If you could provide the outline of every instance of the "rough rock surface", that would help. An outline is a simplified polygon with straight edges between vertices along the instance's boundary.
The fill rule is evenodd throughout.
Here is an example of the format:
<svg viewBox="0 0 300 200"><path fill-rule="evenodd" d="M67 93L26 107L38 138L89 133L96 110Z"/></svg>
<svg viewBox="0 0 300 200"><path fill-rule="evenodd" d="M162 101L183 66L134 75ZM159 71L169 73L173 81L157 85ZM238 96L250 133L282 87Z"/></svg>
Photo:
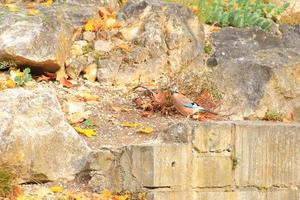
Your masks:
<svg viewBox="0 0 300 200"><path fill-rule="evenodd" d="M195 15L188 9L180 5L163 3L159 1L152 1L144 0L142 1L131 1L126 5L121 10L118 14L118 18L126 24L119 32L121 33L121 40L128 41L133 48L127 52L114 50L109 52L104 56L100 56L99 64L98 81L111 81L119 83L150 82L157 79L162 75L168 75L175 74L191 63L195 59L203 56L203 44L204 35L202 26ZM121 42L119 38L115 43Z"/></svg>
<svg viewBox="0 0 300 200"><path fill-rule="evenodd" d="M77 27L82 26L84 20L93 16L97 13L97 7L88 5L82 7L82 5L57 3L50 6L37 6L38 13L34 15L28 14L28 9L26 9L26 5L21 3L17 8L17 12L12 12L4 7L0 7L0 60L14 60L18 65L35 67L39 69L50 71L56 71L63 66L68 55L76 32Z"/></svg>
<svg viewBox="0 0 300 200"><path fill-rule="evenodd" d="M280 29L282 36L275 36L256 29L223 28L220 32L212 34L212 43L215 48L214 58L219 64L211 68L215 76L214 78L219 88L224 94L223 108L228 109L240 115L240 117L247 117L252 115L263 117L267 110L275 112L280 112L288 114L293 111L299 119L300 111L300 39L300 27L281 26Z"/></svg>
<svg viewBox="0 0 300 200"><path fill-rule="evenodd" d="M90 149L82 138L78 134L67 122L61 109L58 101L55 95L50 91L44 88L34 90L16 89L5 90L0 92L0 160L0 166L4 166L16 170L19 174L21 179L27 181L31 180L40 181L62 179L73 179L75 175L84 169Z"/></svg>

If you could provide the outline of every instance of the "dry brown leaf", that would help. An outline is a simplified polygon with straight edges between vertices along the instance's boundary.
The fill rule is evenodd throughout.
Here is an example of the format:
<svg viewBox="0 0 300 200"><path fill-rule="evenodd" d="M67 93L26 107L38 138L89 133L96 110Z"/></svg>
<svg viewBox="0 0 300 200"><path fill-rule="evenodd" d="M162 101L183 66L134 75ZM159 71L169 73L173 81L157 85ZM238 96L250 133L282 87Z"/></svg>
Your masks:
<svg viewBox="0 0 300 200"><path fill-rule="evenodd" d="M60 83L63 87L72 88L73 86L73 84L65 78L62 78L60 81Z"/></svg>

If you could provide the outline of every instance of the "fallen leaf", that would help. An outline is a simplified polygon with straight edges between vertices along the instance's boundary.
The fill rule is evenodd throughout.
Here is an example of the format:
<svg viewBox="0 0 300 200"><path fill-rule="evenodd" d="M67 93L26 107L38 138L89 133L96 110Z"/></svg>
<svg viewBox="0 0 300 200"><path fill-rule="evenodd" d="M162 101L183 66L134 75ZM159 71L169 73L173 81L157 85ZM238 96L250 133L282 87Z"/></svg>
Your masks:
<svg viewBox="0 0 300 200"><path fill-rule="evenodd" d="M129 45L125 43L123 43L119 45L118 44L118 48L126 52L129 52L131 49Z"/></svg>
<svg viewBox="0 0 300 200"><path fill-rule="evenodd" d="M104 189L101 193L104 198L110 198L111 197L111 193L108 189Z"/></svg>
<svg viewBox="0 0 300 200"><path fill-rule="evenodd" d="M110 106L113 111L118 112L129 112L133 110L131 108L123 107L116 105L112 105Z"/></svg>
<svg viewBox="0 0 300 200"><path fill-rule="evenodd" d="M60 80L60 84L65 87L69 88L73 87L73 84L65 78L63 78Z"/></svg>
<svg viewBox="0 0 300 200"><path fill-rule="evenodd" d="M127 122L123 122L121 125L121 126L131 128L142 126L142 124L136 123Z"/></svg>
<svg viewBox="0 0 300 200"><path fill-rule="evenodd" d="M218 32L222 29L220 27L216 26L211 26L209 29L210 32Z"/></svg>
<svg viewBox="0 0 300 200"><path fill-rule="evenodd" d="M52 186L54 187L50 187L49 190L54 193L62 193L64 189L62 188L64 187L58 186Z"/></svg>
<svg viewBox="0 0 300 200"><path fill-rule="evenodd" d="M84 129L78 126L76 126L75 129L78 133L88 137L96 136L97 135L95 130L93 129Z"/></svg>
<svg viewBox="0 0 300 200"><path fill-rule="evenodd" d="M147 111L143 111L142 113L141 111L141 116L143 117L147 117L146 118L150 116L151 116L152 112Z"/></svg>
<svg viewBox="0 0 300 200"><path fill-rule="evenodd" d="M53 0L48 0L45 2L40 4L46 6L51 6L53 4Z"/></svg>
<svg viewBox="0 0 300 200"><path fill-rule="evenodd" d="M84 30L87 31L94 31L94 20L92 19L88 19L90 20L87 20L84 26Z"/></svg>
<svg viewBox="0 0 300 200"><path fill-rule="evenodd" d="M112 18L108 18L105 22L105 27L109 29L113 28L116 23L116 19Z"/></svg>
<svg viewBox="0 0 300 200"><path fill-rule="evenodd" d="M32 2L28 3L26 5L27 10L28 9L35 9L36 7L36 3Z"/></svg>
<svg viewBox="0 0 300 200"><path fill-rule="evenodd" d="M149 134L153 133L154 129L151 127L145 127L140 129L136 132L143 134Z"/></svg>
<svg viewBox="0 0 300 200"><path fill-rule="evenodd" d="M27 15L34 16L36 15L39 14L39 11L35 9L28 9L27 13L29 14Z"/></svg>
<svg viewBox="0 0 300 200"><path fill-rule="evenodd" d="M45 81L48 82L51 80L53 80L56 78L53 79L52 77L44 75L41 75L41 76L37 78L37 82Z"/></svg>
<svg viewBox="0 0 300 200"><path fill-rule="evenodd" d="M10 12L18 12L19 10L19 8L14 4L5 4L5 5L8 9Z"/></svg>
<svg viewBox="0 0 300 200"><path fill-rule="evenodd" d="M98 101L100 100L100 96L97 95L93 95L89 93L84 93L77 95L77 98L82 101Z"/></svg>
<svg viewBox="0 0 300 200"><path fill-rule="evenodd" d="M295 116L294 112L291 112L290 114L290 118L293 123L295 120Z"/></svg>
<svg viewBox="0 0 300 200"><path fill-rule="evenodd" d="M6 87L9 88L13 88L17 85L16 84L13 80L9 79L6 81Z"/></svg>
<svg viewBox="0 0 300 200"><path fill-rule="evenodd" d="M110 12L106 9L108 8L102 7L100 7L98 13L100 17L104 18L104 19L108 17L109 13Z"/></svg>

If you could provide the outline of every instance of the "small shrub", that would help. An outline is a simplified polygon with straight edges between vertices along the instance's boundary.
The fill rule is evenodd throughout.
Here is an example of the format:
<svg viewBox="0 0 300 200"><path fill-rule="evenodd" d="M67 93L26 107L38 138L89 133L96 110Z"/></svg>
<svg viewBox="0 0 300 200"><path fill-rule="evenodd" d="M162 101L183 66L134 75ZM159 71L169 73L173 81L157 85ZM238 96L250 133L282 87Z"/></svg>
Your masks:
<svg viewBox="0 0 300 200"><path fill-rule="evenodd" d="M280 112L274 111L267 111L263 119L267 121L283 121L284 117L284 114Z"/></svg>
<svg viewBox="0 0 300 200"><path fill-rule="evenodd" d="M30 73L31 72L30 68L25 68L23 71L21 76L16 76L14 80L14 81L16 84L21 86L28 82L32 81L32 77Z"/></svg>
<svg viewBox="0 0 300 200"><path fill-rule="evenodd" d="M290 4L286 3L280 7L275 4L271 3L265 3L261 0L199 0L199 5L200 10L199 15L206 23L211 24L216 24L222 27L228 26L241 27L258 27L265 31L270 31L272 27L272 18L278 16L284 12Z"/></svg>
<svg viewBox="0 0 300 200"><path fill-rule="evenodd" d="M207 54L211 54L213 49L211 43L208 41L206 41L204 47L204 52Z"/></svg>
<svg viewBox="0 0 300 200"><path fill-rule="evenodd" d="M4 170L1 170L0 168L0 197L6 197L11 192L12 188L12 177L10 173Z"/></svg>

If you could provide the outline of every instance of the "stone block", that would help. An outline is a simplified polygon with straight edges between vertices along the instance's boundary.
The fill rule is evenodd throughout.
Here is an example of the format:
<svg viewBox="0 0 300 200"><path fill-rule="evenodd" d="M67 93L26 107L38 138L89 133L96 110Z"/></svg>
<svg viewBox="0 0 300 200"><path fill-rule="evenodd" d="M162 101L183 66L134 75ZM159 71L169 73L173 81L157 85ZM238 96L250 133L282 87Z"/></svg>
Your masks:
<svg viewBox="0 0 300 200"><path fill-rule="evenodd" d="M267 188L275 185L283 187L290 186L300 186L300 125L290 125L278 123L254 122L241 122L236 125L235 142L236 155L238 162L235 172L235 177L237 186L254 186Z"/></svg>
<svg viewBox="0 0 300 200"><path fill-rule="evenodd" d="M208 191L210 192L204 191L194 191L193 194L193 200L266 200L266 196L265 193L258 191L238 191L234 192L214 191Z"/></svg>
<svg viewBox="0 0 300 200"><path fill-rule="evenodd" d="M145 187L160 187L179 186L183 186L188 184L189 179L189 175L191 172L189 168L190 166L191 149L190 145L175 144L171 145L165 144L154 144L150 145L138 145L132 146L128 149L131 161L131 172L134 177Z"/></svg>
<svg viewBox="0 0 300 200"><path fill-rule="evenodd" d="M300 198L300 191L295 189L289 189L285 188L287 189L274 189L267 192L267 200L299 200Z"/></svg>
<svg viewBox="0 0 300 200"><path fill-rule="evenodd" d="M198 152L193 152L192 170L192 186L195 187L199 187L203 188L208 187L220 187L231 186L233 182L232 183L233 179L232 160L230 156L208 155L203 155L196 153Z"/></svg>
<svg viewBox="0 0 300 200"><path fill-rule="evenodd" d="M234 127L232 122L217 122L212 123L210 122L206 122L198 125L194 127L193 143L193 147L197 149L198 151L203 152L214 152L231 151L232 149L233 127Z"/></svg>
<svg viewBox="0 0 300 200"><path fill-rule="evenodd" d="M147 200L191 200L191 191L189 190L178 190L171 188L167 188L169 189L159 189L153 190L147 193Z"/></svg>

